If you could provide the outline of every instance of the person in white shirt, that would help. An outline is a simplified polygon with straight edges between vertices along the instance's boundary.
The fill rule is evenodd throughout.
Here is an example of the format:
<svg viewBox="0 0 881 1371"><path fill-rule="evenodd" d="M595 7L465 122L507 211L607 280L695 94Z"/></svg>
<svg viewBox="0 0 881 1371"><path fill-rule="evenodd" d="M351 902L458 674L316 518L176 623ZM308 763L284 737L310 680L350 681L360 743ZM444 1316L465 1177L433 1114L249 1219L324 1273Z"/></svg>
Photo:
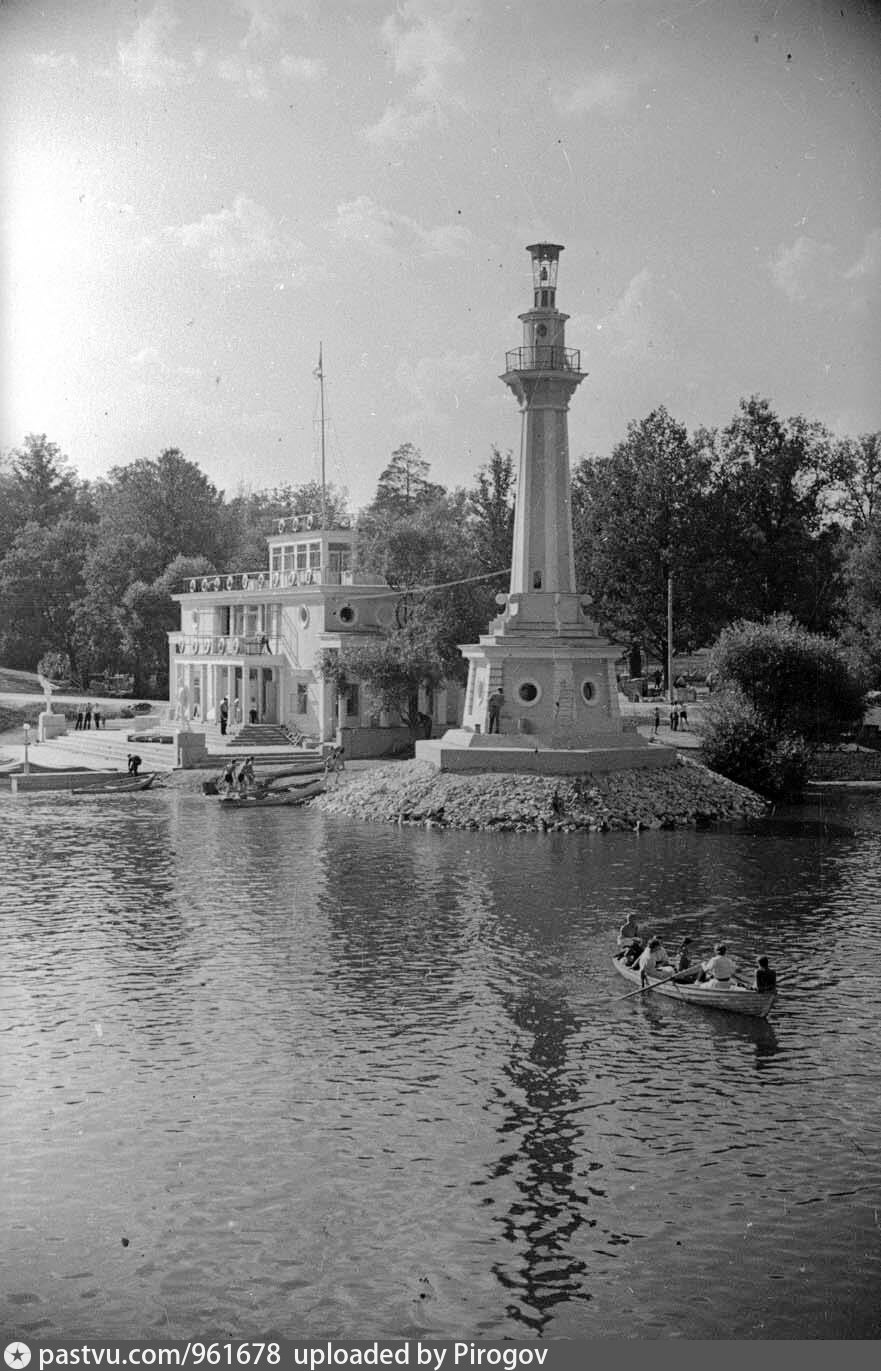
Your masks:
<svg viewBox="0 0 881 1371"><path fill-rule="evenodd" d="M645 988L648 983L648 977L657 973L658 967L668 965L668 958L665 950L658 937L652 937L639 958L637 965L640 971L642 988Z"/></svg>
<svg viewBox="0 0 881 1371"><path fill-rule="evenodd" d="M701 981L701 987L711 989L730 989L736 970L736 964L727 954L726 944L717 944L714 956L704 963L702 968L706 978Z"/></svg>

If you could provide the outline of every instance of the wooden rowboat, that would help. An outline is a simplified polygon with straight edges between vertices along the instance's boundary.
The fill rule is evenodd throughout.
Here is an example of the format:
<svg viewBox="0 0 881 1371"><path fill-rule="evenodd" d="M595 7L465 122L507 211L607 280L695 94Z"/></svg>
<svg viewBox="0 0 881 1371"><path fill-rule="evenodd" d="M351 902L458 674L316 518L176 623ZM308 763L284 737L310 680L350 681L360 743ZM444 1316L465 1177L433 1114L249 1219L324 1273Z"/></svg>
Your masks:
<svg viewBox="0 0 881 1371"><path fill-rule="evenodd" d="M229 793L218 796L221 806L227 810L242 810L266 807L292 806L301 805L322 792L325 788L323 779L312 783L296 787L278 788L246 793Z"/></svg>
<svg viewBox="0 0 881 1371"><path fill-rule="evenodd" d="M120 775L119 779L107 779L89 786L73 787L70 793L81 795L102 795L123 793L146 790L152 786L159 774L154 772L141 776L133 776L128 774Z"/></svg>
<svg viewBox="0 0 881 1371"><path fill-rule="evenodd" d="M656 976L649 975L649 983L656 987L643 993L662 995L690 1004L756 1018L766 1018L777 998L776 990L761 992L734 984L728 989L707 989L696 983L683 983L670 980L664 983L664 975ZM612 963L616 971L637 988L641 986L641 975L637 968L626 966L622 960L614 956Z"/></svg>

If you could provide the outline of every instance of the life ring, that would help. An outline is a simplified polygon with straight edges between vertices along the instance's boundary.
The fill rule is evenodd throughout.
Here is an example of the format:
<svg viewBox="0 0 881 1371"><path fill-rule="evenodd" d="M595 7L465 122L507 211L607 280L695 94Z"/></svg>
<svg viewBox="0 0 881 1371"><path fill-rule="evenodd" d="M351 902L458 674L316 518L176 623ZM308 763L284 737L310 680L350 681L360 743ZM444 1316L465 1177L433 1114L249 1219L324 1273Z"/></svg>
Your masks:
<svg viewBox="0 0 881 1371"><path fill-rule="evenodd" d="M221 637L218 641L218 652L222 654L226 652L226 637Z"/></svg>
<svg viewBox="0 0 881 1371"><path fill-rule="evenodd" d="M314 526L315 519L313 514L309 513L306 517L305 526L307 530L311 530Z"/></svg>
<svg viewBox="0 0 881 1371"><path fill-rule="evenodd" d="M273 588L277 588L280 583L280 573L277 571L273 571L271 575L271 584Z"/></svg>
<svg viewBox="0 0 881 1371"><path fill-rule="evenodd" d="M226 580L226 587L227 591L231 591L234 587L234 577L231 575L227 575Z"/></svg>
<svg viewBox="0 0 881 1371"><path fill-rule="evenodd" d="M263 573L260 573L257 579L257 587L262 590L265 586L265 577Z"/></svg>
<svg viewBox="0 0 881 1371"><path fill-rule="evenodd" d="M287 581L289 586L295 586L297 583L297 575L296 571L289 571Z"/></svg>
<svg viewBox="0 0 881 1371"><path fill-rule="evenodd" d="M211 638L204 638L202 644L202 650L204 654L210 653L211 649Z"/></svg>
<svg viewBox="0 0 881 1371"><path fill-rule="evenodd" d="M197 588L197 582L195 578L191 578L189 582L189 588L191 592L195 592Z"/></svg>
<svg viewBox="0 0 881 1371"><path fill-rule="evenodd" d="M313 584L313 575L312 571L307 571L305 574L305 584Z"/></svg>
<svg viewBox="0 0 881 1371"><path fill-rule="evenodd" d="M188 650L191 654L197 652L198 648L198 640L193 638L189 640L188 646Z"/></svg>
<svg viewBox="0 0 881 1371"><path fill-rule="evenodd" d="M247 574L243 574L241 580L241 587L243 591L247 591L249 588L249 579Z"/></svg>
<svg viewBox="0 0 881 1371"><path fill-rule="evenodd" d="M286 520L283 518L279 518L277 526L277 530L279 534L284 534L286 530Z"/></svg>
<svg viewBox="0 0 881 1371"><path fill-rule="evenodd" d="M233 639L232 648L233 653L237 654L239 651L240 641L238 637Z"/></svg>
<svg viewBox="0 0 881 1371"><path fill-rule="evenodd" d="M214 576L212 584L212 589L215 591L219 591L221 586L220 576Z"/></svg>

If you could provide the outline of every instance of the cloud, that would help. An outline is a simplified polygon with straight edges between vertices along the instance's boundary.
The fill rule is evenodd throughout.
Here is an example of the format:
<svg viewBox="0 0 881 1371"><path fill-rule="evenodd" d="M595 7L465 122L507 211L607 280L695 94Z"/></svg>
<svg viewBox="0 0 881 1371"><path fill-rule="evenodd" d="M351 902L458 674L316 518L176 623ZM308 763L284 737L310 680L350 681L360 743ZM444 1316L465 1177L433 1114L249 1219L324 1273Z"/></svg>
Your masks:
<svg viewBox="0 0 881 1371"><path fill-rule="evenodd" d="M881 279L881 228L876 228L867 233L860 256L849 266L845 264L840 248L802 235L790 246L781 245L768 263L773 283L792 303L829 306L836 305L852 309L861 309L876 290Z"/></svg>
<svg viewBox="0 0 881 1371"><path fill-rule="evenodd" d="M316 81L324 77L327 71L327 65L323 60L283 53L279 59L278 66L283 76L292 79L310 82Z"/></svg>
<svg viewBox="0 0 881 1371"><path fill-rule="evenodd" d="M633 276L612 310L597 322L595 327L607 339L611 353L623 357L645 357L654 351L653 320L649 297L655 286L652 274L646 267Z"/></svg>
<svg viewBox="0 0 881 1371"><path fill-rule="evenodd" d="M396 367L395 380L400 390L415 402L414 408L400 418L402 423L433 419L459 407L459 396L480 378L482 359L478 353L464 354L452 349L440 354L423 357L414 362L404 359Z"/></svg>
<svg viewBox="0 0 881 1371"><path fill-rule="evenodd" d="M881 275L881 228L876 228L869 232L866 238L863 251L859 259L844 274L847 281L877 281Z"/></svg>
<svg viewBox="0 0 881 1371"><path fill-rule="evenodd" d="M470 231L462 226L454 224L427 229L408 216L382 208L366 195L340 205L332 227L338 236L347 241L360 243L375 253L426 257L461 257L473 248L474 239Z"/></svg>
<svg viewBox="0 0 881 1371"><path fill-rule="evenodd" d="M467 10L463 3L444 3L440 0L403 0L397 11L386 18L381 26L381 37L388 51L395 74L408 84L403 97L390 103L379 120L361 131L361 136L373 145L412 142L424 129L442 124L444 108L458 102L449 84L451 73L465 61L458 40L458 31Z"/></svg>
<svg viewBox="0 0 881 1371"><path fill-rule="evenodd" d="M217 64L217 73L220 78L240 88L240 93L256 100L262 101L267 99L269 93L264 66L260 63L248 63L237 56L229 56L219 60Z"/></svg>
<svg viewBox="0 0 881 1371"><path fill-rule="evenodd" d="M775 284L791 302L803 302L812 299L827 298L837 273L835 262L837 252L832 246L820 243L806 235L800 235L790 247L780 246L770 264L771 277Z"/></svg>
<svg viewBox="0 0 881 1371"><path fill-rule="evenodd" d="M272 45L277 42L287 24L294 20L307 20L314 16L314 0L236 0L235 8L247 17L249 24L242 46Z"/></svg>
<svg viewBox="0 0 881 1371"><path fill-rule="evenodd" d="M643 73L627 73L608 69L595 72L568 88L557 87L552 96L556 111L564 116L577 117L596 111L605 114L612 114L620 111L632 103L640 87L649 78Z"/></svg>
<svg viewBox="0 0 881 1371"><path fill-rule="evenodd" d="M239 194L230 208L207 214L194 223L166 229L165 236L181 248L199 255L203 266L225 276L245 274L261 264L276 262L297 262L305 257L306 249L303 243L288 236L281 231L267 210L243 194Z"/></svg>
<svg viewBox="0 0 881 1371"><path fill-rule="evenodd" d="M170 81L182 79L187 73L186 65L166 52L166 44L178 26L179 20L169 0L158 0L157 4L137 25L131 39L118 44L117 51L121 70L136 88L145 89L160 87Z"/></svg>
<svg viewBox="0 0 881 1371"><path fill-rule="evenodd" d="M30 54L30 60L35 67L46 69L60 69L66 67L78 68L78 59L75 53L60 53L54 51Z"/></svg>

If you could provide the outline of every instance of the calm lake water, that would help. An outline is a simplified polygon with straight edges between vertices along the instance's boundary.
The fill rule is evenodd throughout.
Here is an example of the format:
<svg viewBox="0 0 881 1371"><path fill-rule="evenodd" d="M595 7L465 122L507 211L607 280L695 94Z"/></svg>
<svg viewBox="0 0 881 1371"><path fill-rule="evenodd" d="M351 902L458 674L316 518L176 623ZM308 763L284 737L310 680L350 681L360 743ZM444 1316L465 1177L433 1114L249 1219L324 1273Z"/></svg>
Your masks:
<svg viewBox="0 0 881 1371"><path fill-rule="evenodd" d="M4 1331L26 1337L337 1336L866 1338L881 1336L881 1171L877 973L870 960L881 939L881 799L858 800L740 831L549 836L479 835L367 827L298 810L230 814L197 796L164 792L106 798L0 797L2 856L2 1320ZM694 1009L654 996L631 998L609 964L614 931L624 907L669 938L690 933L701 951L723 934L746 961L764 949L782 974L781 998L767 1025Z"/></svg>

